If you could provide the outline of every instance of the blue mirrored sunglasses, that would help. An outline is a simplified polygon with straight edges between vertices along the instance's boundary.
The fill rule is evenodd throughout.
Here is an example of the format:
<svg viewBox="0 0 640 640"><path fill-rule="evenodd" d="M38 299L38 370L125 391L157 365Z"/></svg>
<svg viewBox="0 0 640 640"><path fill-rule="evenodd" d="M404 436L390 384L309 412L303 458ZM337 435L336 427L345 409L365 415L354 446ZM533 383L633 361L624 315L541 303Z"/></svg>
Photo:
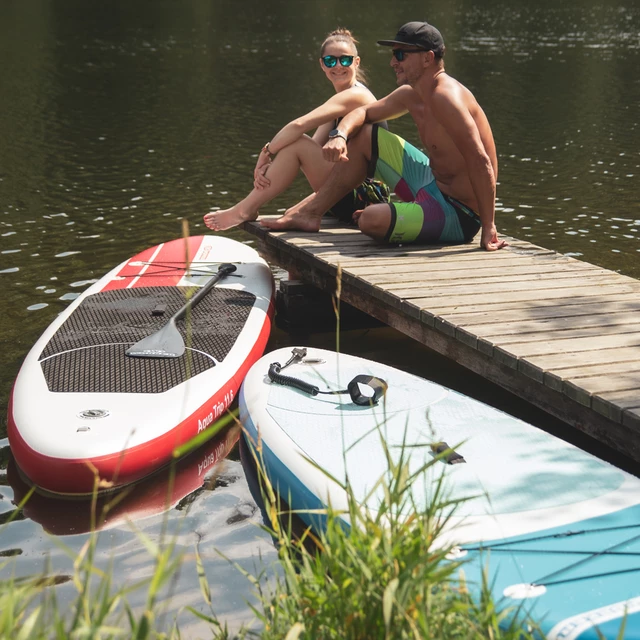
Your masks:
<svg viewBox="0 0 640 640"><path fill-rule="evenodd" d="M404 50L402 49L393 49L392 52L393 57L398 61L401 62L406 58L406 56L412 53L417 53L427 51L423 49Z"/></svg>
<svg viewBox="0 0 640 640"><path fill-rule="evenodd" d="M348 67L352 65L355 56L345 55L337 56L329 55L325 55L322 59L324 66L328 68L332 68L336 66L337 62L339 61L341 66Z"/></svg>

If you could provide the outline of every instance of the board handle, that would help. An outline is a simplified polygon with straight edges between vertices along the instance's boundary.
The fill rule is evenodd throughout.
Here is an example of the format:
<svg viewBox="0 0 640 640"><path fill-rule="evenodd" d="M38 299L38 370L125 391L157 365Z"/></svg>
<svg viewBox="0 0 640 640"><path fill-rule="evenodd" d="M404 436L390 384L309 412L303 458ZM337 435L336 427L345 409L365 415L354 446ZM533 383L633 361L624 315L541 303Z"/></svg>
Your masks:
<svg viewBox="0 0 640 640"><path fill-rule="evenodd" d="M442 455L442 459L448 464L452 464L467 463L463 456L459 454L454 450L445 442L437 442L430 445L431 450L438 455Z"/></svg>

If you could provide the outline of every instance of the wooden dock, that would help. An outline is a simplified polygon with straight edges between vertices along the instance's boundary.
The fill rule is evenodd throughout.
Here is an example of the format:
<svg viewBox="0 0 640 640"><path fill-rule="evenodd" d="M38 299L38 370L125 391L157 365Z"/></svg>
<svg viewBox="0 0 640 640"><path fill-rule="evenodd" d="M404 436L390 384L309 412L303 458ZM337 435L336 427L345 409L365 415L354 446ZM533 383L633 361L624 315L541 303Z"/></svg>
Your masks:
<svg viewBox="0 0 640 640"><path fill-rule="evenodd" d="M640 281L513 238L506 238L511 246L491 254L480 249L478 243L454 246L380 245L353 229L325 221L319 233L287 232L268 232L257 223L246 223L242 229L258 238L260 251L272 263L299 274L304 281L333 294L341 271L341 299L510 391L640 463Z"/></svg>

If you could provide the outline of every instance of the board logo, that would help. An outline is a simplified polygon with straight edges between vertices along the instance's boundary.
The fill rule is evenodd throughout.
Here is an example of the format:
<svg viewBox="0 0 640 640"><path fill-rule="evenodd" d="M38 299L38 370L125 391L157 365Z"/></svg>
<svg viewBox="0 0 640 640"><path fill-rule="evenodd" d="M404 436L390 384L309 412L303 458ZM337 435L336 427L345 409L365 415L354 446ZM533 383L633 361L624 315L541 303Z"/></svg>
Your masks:
<svg viewBox="0 0 640 640"><path fill-rule="evenodd" d="M204 261L208 257L210 252L211 252L211 245L205 245L202 249L202 250L198 258L199 261Z"/></svg>
<svg viewBox="0 0 640 640"><path fill-rule="evenodd" d="M106 417L110 415L109 411L104 409L88 409L84 410L77 414L77 417L84 419L98 419Z"/></svg>
<svg viewBox="0 0 640 640"><path fill-rule="evenodd" d="M231 388L224 396L222 400L215 403L212 407L212 413L209 413L206 417L201 420L198 420L198 433L204 431L215 420L221 417L226 409L233 401L234 397L234 393Z"/></svg>
<svg viewBox="0 0 640 640"><path fill-rule="evenodd" d="M198 420L198 433L199 433L207 428L213 421L214 417L213 413L211 413L201 420Z"/></svg>

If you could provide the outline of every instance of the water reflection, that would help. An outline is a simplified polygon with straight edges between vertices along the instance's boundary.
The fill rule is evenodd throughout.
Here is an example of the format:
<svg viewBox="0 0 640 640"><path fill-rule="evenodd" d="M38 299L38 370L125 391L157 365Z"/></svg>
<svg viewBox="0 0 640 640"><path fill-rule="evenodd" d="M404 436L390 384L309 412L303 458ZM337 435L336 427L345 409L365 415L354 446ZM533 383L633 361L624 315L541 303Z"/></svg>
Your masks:
<svg viewBox="0 0 640 640"><path fill-rule="evenodd" d="M272 574L276 553L271 540L258 526L262 520L245 482L240 462L236 459L239 430L237 425L177 463L173 473L161 472L126 490L99 499L94 507L88 500L65 500L33 494L20 512L16 509L29 490L9 455L3 463L8 471L0 480L4 486L0 500L0 522L10 521L2 530L0 554L8 559L0 576L3 580L12 574L26 577L51 576L56 584L56 596L62 609L73 604L77 595L71 576L75 557L86 545L95 520L96 544L94 567L111 573L113 590L142 583L153 575L154 562L141 536L145 536L159 545L175 544L174 558L182 558L172 586L161 593L160 628L167 629L177 615L184 637L206 637L212 635L209 626L183 610L186 604L204 612L205 603L198 584L194 553L197 542L205 572L210 583L215 612L228 622L231 630L250 623L253 618L247 603L256 599L246 578L225 557L229 557L254 576L265 570ZM143 606L146 598L145 586L138 586L129 593L128 601L135 608Z"/></svg>
<svg viewBox="0 0 640 640"><path fill-rule="evenodd" d="M29 494L31 487L14 460L9 458L7 470L7 481L14 494L12 502L17 506L22 505L22 514L42 526L47 533L60 536L73 535L103 530L124 525L129 521L137 522L142 518L162 513L173 508L180 511L192 504L203 491L212 491L226 483L225 479L218 479L216 473L220 468L220 464L238 441L240 428L236 425L186 457L177 461L173 466L150 476L140 482L116 492L97 496L97 500L87 499L66 499L38 493Z"/></svg>

